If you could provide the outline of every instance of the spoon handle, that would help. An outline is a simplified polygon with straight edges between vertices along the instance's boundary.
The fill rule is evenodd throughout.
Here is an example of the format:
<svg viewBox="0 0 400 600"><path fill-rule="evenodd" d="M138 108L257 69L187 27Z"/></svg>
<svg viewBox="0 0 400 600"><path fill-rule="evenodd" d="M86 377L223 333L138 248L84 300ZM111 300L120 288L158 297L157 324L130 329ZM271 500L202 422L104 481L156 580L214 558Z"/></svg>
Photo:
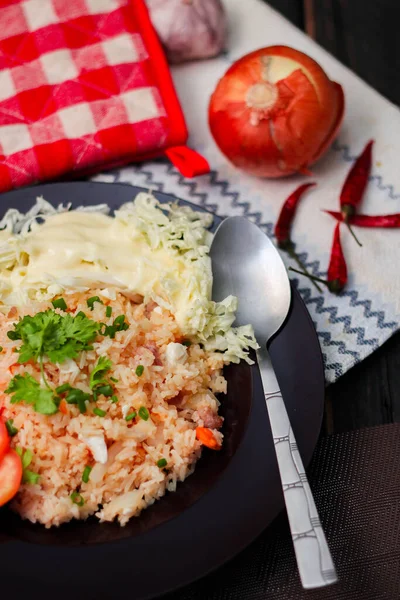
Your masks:
<svg viewBox="0 0 400 600"><path fill-rule="evenodd" d="M301 582L303 587L308 589L322 587L336 582L338 578L323 529L320 522L318 513L289 419L279 386L269 357L266 351L262 351L257 354L272 433L292 538Z"/></svg>

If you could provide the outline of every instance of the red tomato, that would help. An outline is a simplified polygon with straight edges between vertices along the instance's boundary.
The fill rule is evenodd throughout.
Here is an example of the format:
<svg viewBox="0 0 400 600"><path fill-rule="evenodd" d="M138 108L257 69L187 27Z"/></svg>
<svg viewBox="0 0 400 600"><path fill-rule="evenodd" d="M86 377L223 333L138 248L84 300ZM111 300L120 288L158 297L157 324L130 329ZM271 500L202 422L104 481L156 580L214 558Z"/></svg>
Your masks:
<svg viewBox="0 0 400 600"><path fill-rule="evenodd" d="M4 456L0 462L0 506L4 505L15 496L19 489L22 477L22 463L20 457L14 450L10 449Z"/></svg>
<svg viewBox="0 0 400 600"><path fill-rule="evenodd" d="M0 462L2 458L5 455L8 450L10 442L10 438L6 427L4 423L0 417Z"/></svg>

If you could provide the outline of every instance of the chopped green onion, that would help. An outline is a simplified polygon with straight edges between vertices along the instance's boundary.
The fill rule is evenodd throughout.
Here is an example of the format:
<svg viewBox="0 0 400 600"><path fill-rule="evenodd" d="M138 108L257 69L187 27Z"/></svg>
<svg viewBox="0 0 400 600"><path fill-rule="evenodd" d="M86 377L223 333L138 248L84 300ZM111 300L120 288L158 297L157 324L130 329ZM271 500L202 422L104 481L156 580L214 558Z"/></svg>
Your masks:
<svg viewBox="0 0 400 600"><path fill-rule="evenodd" d="M106 415L106 411L103 410L97 407L96 406L93 410L93 413L98 416L100 417L104 417Z"/></svg>
<svg viewBox="0 0 400 600"><path fill-rule="evenodd" d="M23 453L23 449L22 448L18 446L19 447L15 447L17 448L15 449L18 455L22 458Z"/></svg>
<svg viewBox="0 0 400 600"><path fill-rule="evenodd" d="M14 420L12 419L10 419L5 422L5 423L8 433L10 436L11 437L15 436L18 432L18 430L13 424Z"/></svg>
<svg viewBox="0 0 400 600"><path fill-rule="evenodd" d="M58 308L65 311L66 309L67 311L67 305L63 297L57 299L52 301L52 304L55 309Z"/></svg>
<svg viewBox="0 0 400 600"><path fill-rule="evenodd" d="M103 304L103 301L98 297L100 296L93 296L87 300L87 305L93 312L94 307L94 303L97 302L101 304Z"/></svg>
<svg viewBox="0 0 400 600"><path fill-rule="evenodd" d="M164 458L161 459L157 461L157 466L160 468L164 468L167 464L167 460Z"/></svg>
<svg viewBox="0 0 400 600"><path fill-rule="evenodd" d="M71 499L73 503L81 507L83 506L85 502L83 497L82 496L79 492L73 492L70 496Z"/></svg>
<svg viewBox="0 0 400 600"><path fill-rule="evenodd" d="M0 352L4 351L3 350L3 348L1 345L0 347Z"/></svg>
<svg viewBox="0 0 400 600"><path fill-rule="evenodd" d="M106 309L106 317L109 318L111 317L112 313L112 308L111 306L107 306Z"/></svg>
<svg viewBox="0 0 400 600"><path fill-rule="evenodd" d="M82 397L79 397L77 401L78 406L81 413L84 414L85 414L87 409L85 401Z"/></svg>
<svg viewBox="0 0 400 600"><path fill-rule="evenodd" d="M114 377L110 377L110 381L115 382L113 383L117 383L118 381L118 379Z"/></svg>
<svg viewBox="0 0 400 600"><path fill-rule="evenodd" d="M19 333L15 331L12 330L7 332L7 337L13 341L21 339L21 337Z"/></svg>
<svg viewBox="0 0 400 600"><path fill-rule="evenodd" d="M70 384L66 383L57 387L56 390L57 394L62 394L72 389Z"/></svg>
<svg viewBox="0 0 400 600"><path fill-rule="evenodd" d="M113 325L116 329L118 331L122 330L126 330L129 327L127 323L125 323L125 315L118 315L120 316L116 317L113 323Z"/></svg>
<svg viewBox="0 0 400 600"><path fill-rule="evenodd" d="M125 315L119 315L114 321L112 325L107 325L103 323L100 323L101 326L99 330L99 333L104 336L108 336L114 340L116 332L121 331L126 331L129 327L128 323L125 322Z"/></svg>
<svg viewBox="0 0 400 600"><path fill-rule="evenodd" d="M147 421L148 420L150 416L149 412L146 407L142 406L141 408L140 406L138 413L141 419L142 419L145 421Z"/></svg>
<svg viewBox="0 0 400 600"><path fill-rule="evenodd" d="M111 398L111 402L113 403L117 403L118 401L118 397L115 395L114 394Z"/></svg>
<svg viewBox="0 0 400 600"><path fill-rule="evenodd" d="M71 388L67 394L66 399L67 403L72 404L77 404L82 414L86 413L87 408L85 402L90 399L90 394L86 393L81 390L77 388Z"/></svg>
<svg viewBox="0 0 400 600"><path fill-rule="evenodd" d="M142 376L142 375L144 371L144 366L142 365L138 365L136 368L135 373L138 377Z"/></svg>
<svg viewBox="0 0 400 600"><path fill-rule="evenodd" d="M183 345L187 347L191 346L191 341L189 340L183 340L182 342L182 346Z"/></svg>
<svg viewBox="0 0 400 600"><path fill-rule="evenodd" d="M115 337L116 330L115 327L106 325L107 324L101 323L100 326L101 326L99 330L100 335L104 336L108 336L112 339L116 338Z"/></svg>
<svg viewBox="0 0 400 600"><path fill-rule="evenodd" d="M29 449L25 451L22 457L22 465L23 469L26 469L31 463L33 458L33 454L32 453Z"/></svg>
<svg viewBox="0 0 400 600"><path fill-rule="evenodd" d="M97 393L98 394L102 394L107 397L109 397L113 395L113 389L111 385L107 384L107 385L98 386L95 390Z"/></svg>
<svg viewBox="0 0 400 600"><path fill-rule="evenodd" d="M22 479L23 483L32 484L37 484L40 478L40 475L31 471L27 469L25 469L23 473L23 477Z"/></svg>
<svg viewBox="0 0 400 600"><path fill-rule="evenodd" d="M131 412L133 413L129 413L125 418L126 421L128 422L134 419L137 415L137 413L135 412Z"/></svg>
<svg viewBox="0 0 400 600"><path fill-rule="evenodd" d="M83 472L82 476L82 480L84 483L88 483L90 476L90 475L92 468L91 466L86 466Z"/></svg>

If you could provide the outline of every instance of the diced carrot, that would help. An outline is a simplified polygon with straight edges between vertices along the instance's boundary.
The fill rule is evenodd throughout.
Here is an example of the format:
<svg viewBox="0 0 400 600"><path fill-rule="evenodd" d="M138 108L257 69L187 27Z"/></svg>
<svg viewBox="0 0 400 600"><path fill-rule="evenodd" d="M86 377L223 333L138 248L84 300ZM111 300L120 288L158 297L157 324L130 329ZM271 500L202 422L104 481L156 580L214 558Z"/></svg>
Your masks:
<svg viewBox="0 0 400 600"><path fill-rule="evenodd" d="M221 445L217 440L214 434L210 429L202 427L196 427L196 436L199 441L204 445L209 448L215 450L221 450Z"/></svg>
<svg viewBox="0 0 400 600"><path fill-rule="evenodd" d="M65 415L68 415L68 408L67 403L65 399L63 399L60 401L59 408L60 412Z"/></svg>

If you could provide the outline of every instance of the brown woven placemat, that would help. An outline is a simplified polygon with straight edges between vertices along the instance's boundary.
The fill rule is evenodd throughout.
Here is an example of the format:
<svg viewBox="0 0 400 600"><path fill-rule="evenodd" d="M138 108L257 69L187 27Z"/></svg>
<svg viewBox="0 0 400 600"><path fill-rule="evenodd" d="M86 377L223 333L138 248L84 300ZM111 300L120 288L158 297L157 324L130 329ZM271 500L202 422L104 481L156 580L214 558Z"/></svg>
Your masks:
<svg viewBox="0 0 400 600"><path fill-rule="evenodd" d="M329 436L320 440L308 472L312 488L340 579L339 583L321 590L303 590L299 582L294 555L285 514L281 515L253 544L227 565L205 578L173 594L166 596L168 600L386 600L400 600L400 423Z"/></svg>

